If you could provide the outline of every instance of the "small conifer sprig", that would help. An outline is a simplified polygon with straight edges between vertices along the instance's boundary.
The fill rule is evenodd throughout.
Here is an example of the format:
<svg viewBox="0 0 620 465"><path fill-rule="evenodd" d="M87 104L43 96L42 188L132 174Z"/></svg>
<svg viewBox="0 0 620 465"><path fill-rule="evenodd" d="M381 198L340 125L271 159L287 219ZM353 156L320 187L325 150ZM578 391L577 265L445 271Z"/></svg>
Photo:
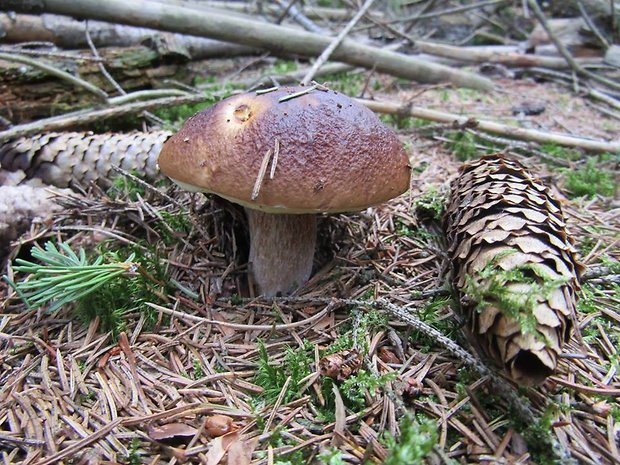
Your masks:
<svg viewBox="0 0 620 465"><path fill-rule="evenodd" d="M134 275L141 270L139 264L134 262L135 254L131 254L124 262L114 253L110 252L99 256L90 263L87 258L84 249L80 248L78 253L74 252L68 244L60 242L57 247L53 242L48 241L43 248L36 246L32 248L31 255L39 263L21 259L15 259L13 270L31 275L17 284L5 276L5 280L15 289L17 293L29 308L36 308L51 303L47 311L52 312L64 305L78 300L95 291L105 284L124 275L129 276Z"/></svg>

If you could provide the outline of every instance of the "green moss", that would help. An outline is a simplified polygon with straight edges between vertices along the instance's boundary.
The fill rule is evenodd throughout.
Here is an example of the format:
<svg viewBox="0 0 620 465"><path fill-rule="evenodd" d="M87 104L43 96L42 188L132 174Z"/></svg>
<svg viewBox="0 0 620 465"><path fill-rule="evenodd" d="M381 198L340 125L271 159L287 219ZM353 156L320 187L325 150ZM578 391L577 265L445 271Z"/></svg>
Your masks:
<svg viewBox="0 0 620 465"><path fill-rule="evenodd" d="M293 72L297 70L298 66L297 62L290 60L277 60L272 67L272 72L269 74L285 74Z"/></svg>
<svg viewBox="0 0 620 465"><path fill-rule="evenodd" d="M153 111L154 114L172 126L180 126L189 118L195 114L213 105L221 100L230 96L239 87L231 83L221 85L214 83L204 90L205 96L205 101L193 104L185 104L172 107L161 108ZM208 78L206 82L210 81Z"/></svg>
<svg viewBox="0 0 620 465"><path fill-rule="evenodd" d="M415 206L418 213L436 220L440 220L445 208L446 199L445 195L439 193L435 187L430 187L419 197L415 201Z"/></svg>
<svg viewBox="0 0 620 465"><path fill-rule="evenodd" d="M598 160L596 157L592 157L587 160L584 166L575 171L569 170L565 171L566 182L565 187L571 198L586 196L587 197L593 197L597 195L608 197L614 195L617 187L612 173L601 169L597 167Z"/></svg>
<svg viewBox="0 0 620 465"><path fill-rule="evenodd" d="M583 155L577 150L565 148L552 143L541 144L541 150L549 155L553 156L553 157L571 161L578 161L583 159Z"/></svg>
<svg viewBox="0 0 620 465"><path fill-rule="evenodd" d="M345 465L348 463L344 459L343 453L337 449L333 447L329 447L321 451L321 452L317 458L320 465Z"/></svg>
<svg viewBox="0 0 620 465"><path fill-rule="evenodd" d="M419 128L430 125L431 121L413 117L393 114L383 114L379 117L384 123L390 126L394 127L399 130L407 130Z"/></svg>
<svg viewBox="0 0 620 465"><path fill-rule="evenodd" d="M129 177L122 175L113 177L111 186L105 191L111 199L125 199L133 202L138 201L139 198L145 196L146 192L144 185ZM129 173L138 178L138 179L142 179L144 175L135 170L133 170Z"/></svg>
<svg viewBox="0 0 620 465"><path fill-rule="evenodd" d="M187 213L183 212L169 213L171 212L161 211L161 216L165 226L159 223L155 225L155 227L165 245L172 245L178 241L178 236L187 236L190 232L192 228L192 223Z"/></svg>
<svg viewBox="0 0 620 465"><path fill-rule="evenodd" d="M405 415L400 422L400 436L396 438L390 435L386 436L385 443L390 453L383 464L387 465L420 465L426 462L423 460L429 455L438 441L438 428L435 422L429 421L419 422L410 415Z"/></svg>
<svg viewBox="0 0 620 465"><path fill-rule="evenodd" d="M269 355L263 342L258 344L258 350L259 356L257 373L254 379L255 383L263 388L264 392L260 395L261 399L268 403L272 403L277 399L285 385L288 378L291 378L283 398L283 403L289 402L297 398L300 394L299 389L301 388L300 381L310 374L310 366L314 361L313 354L314 348L308 341L303 348L293 349L289 347L285 347L285 357L281 364L271 364Z"/></svg>
<svg viewBox="0 0 620 465"><path fill-rule="evenodd" d="M139 465L142 463L140 455L141 455L139 450L140 446L140 440L134 437L130 442L127 456L123 457L119 457L120 461L130 465Z"/></svg>
<svg viewBox="0 0 620 465"><path fill-rule="evenodd" d="M537 321L534 312L538 300L541 296L548 297L550 293L567 281L563 279L554 279L547 275L535 264L522 266L509 270L502 270L496 262L511 251L498 255L474 276L467 276L465 292L475 303L476 311L481 312L491 306L497 307L502 313L517 322L523 334L537 334L542 337L537 330ZM511 289L510 284L527 284L529 291L525 293Z"/></svg>
<svg viewBox="0 0 620 465"><path fill-rule="evenodd" d="M453 338L458 337L458 325L455 319L451 318L441 318L440 311L444 307L454 305L454 300L450 297L438 297L431 300L419 309L416 316L421 320L427 323L447 336ZM421 353L428 353L436 344L435 339L422 333L414 330L410 335L409 339L417 348Z"/></svg>
<svg viewBox="0 0 620 465"><path fill-rule="evenodd" d="M340 92L348 96L354 97L359 95L364 87L365 77L363 73L342 72L326 76L324 79L327 82L330 89L336 91Z"/></svg>
<svg viewBox="0 0 620 465"><path fill-rule="evenodd" d="M344 380L340 389L345 405L355 412L363 410L366 406L366 394L373 396L380 389L398 376L397 372L391 372L380 375L374 374L362 369L355 374Z"/></svg>
<svg viewBox="0 0 620 465"><path fill-rule="evenodd" d="M356 318L350 320L350 324L341 326L341 331L337 338L331 343L327 349L321 351L321 357L346 350L355 349L359 351L364 355L368 352L368 347L367 336L383 329L387 327L388 319L386 315L374 309L370 309L363 313L356 313Z"/></svg>
<svg viewBox="0 0 620 465"><path fill-rule="evenodd" d="M468 132L458 132L449 137L450 141L448 144L448 148L453 151L456 157L460 161L464 161L472 159L480 155L476 145L476 139L474 135Z"/></svg>
<svg viewBox="0 0 620 465"><path fill-rule="evenodd" d="M533 423L523 424L519 422L515 422L514 427L522 435L526 442L528 450L532 457L534 463L541 465L561 465L554 456L554 452L551 446L552 442L552 425L559 407L555 404L551 404L539 419ZM512 418L519 418L519 415L511 415Z"/></svg>

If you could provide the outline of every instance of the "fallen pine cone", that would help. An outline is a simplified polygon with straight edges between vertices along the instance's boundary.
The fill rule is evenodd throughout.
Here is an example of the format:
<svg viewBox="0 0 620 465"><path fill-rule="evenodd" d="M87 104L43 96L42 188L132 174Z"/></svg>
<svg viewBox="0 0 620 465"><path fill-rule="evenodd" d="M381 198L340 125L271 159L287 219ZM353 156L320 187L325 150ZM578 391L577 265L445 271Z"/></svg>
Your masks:
<svg viewBox="0 0 620 465"><path fill-rule="evenodd" d="M513 381L523 385L538 384L555 371L563 345L571 337L575 308L576 291L579 287L578 276L582 267L576 260L572 240L567 234L560 204L550 194L547 188L524 169L522 165L498 155L487 155L462 167L458 178L453 181L445 218L446 231L454 270L454 283L461 296L461 304L467 315L472 342L494 361L502 366Z"/></svg>
<svg viewBox="0 0 620 465"><path fill-rule="evenodd" d="M337 380L338 381L343 381L358 372L362 365L362 355L354 348L325 356L319 360L319 370L320 374Z"/></svg>
<svg viewBox="0 0 620 465"><path fill-rule="evenodd" d="M113 175L112 166L115 165L127 171L135 170L152 180L158 175L157 158L163 144L171 135L170 131L135 132L120 134L95 134L87 132L52 132L18 139L0 146L0 169L8 171L22 170L28 179L39 178L46 184L61 187L67 187L76 182L86 185L92 181L104 186Z"/></svg>

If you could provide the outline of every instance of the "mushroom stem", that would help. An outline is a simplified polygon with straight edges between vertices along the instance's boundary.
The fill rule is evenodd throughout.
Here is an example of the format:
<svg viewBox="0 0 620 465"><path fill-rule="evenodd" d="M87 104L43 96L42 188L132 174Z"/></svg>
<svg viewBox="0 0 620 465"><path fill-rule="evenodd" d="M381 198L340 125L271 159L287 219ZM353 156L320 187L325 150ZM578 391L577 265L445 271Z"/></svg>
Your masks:
<svg viewBox="0 0 620 465"><path fill-rule="evenodd" d="M245 208L248 218L251 244L250 245L249 268L260 294L270 297L280 294L286 295L302 285L309 279L312 269L316 238L316 214L273 214Z"/></svg>

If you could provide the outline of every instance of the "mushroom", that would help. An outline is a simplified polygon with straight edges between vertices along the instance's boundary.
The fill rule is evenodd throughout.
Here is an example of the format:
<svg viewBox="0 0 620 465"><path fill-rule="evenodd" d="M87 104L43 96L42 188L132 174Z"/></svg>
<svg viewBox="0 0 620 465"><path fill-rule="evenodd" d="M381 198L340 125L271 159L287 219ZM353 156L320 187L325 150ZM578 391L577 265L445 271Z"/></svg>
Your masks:
<svg viewBox="0 0 620 465"><path fill-rule="evenodd" d="M190 118L181 129L164 144L158 161L161 171L186 190L213 193L244 207L248 217L250 236L249 270L260 293L266 296L290 293L310 278L316 241L316 214L356 211L381 203L406 191L409 187L410 169L408 158L397 136L368 109L340 93L314 87L288 87L240 94L228 98Z"/></svg>

